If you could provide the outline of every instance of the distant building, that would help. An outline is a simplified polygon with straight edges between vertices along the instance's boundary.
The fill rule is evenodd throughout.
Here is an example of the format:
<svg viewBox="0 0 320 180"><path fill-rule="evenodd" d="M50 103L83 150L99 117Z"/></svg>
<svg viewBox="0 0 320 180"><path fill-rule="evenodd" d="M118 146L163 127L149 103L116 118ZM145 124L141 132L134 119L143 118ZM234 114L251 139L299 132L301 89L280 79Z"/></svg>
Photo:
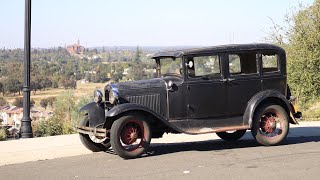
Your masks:
<svg viewBox="0 0 320 180"><path fill-rule="evenodd" d="M18 107L14 106L5 106L1 108L0 109L0 118L2 121L2 125L15 125L16 127L20 127L21 124L21 120L23 116L23 108ZM35 110L31 110L30 116L32 120L42 120L47 119L53 116L53 112L51 111L46 110L44 111Z"/></svg>
<svg viewBox="0 0 320 180"><path fill-rule="evenodd" d="M80 45L80 41L78 40L77 44L75 44L67 46L67 51L72 55L80 55L84 54L85 50L85 49L84 47Z"/></svg>
<svg viewBox="0 0 320 180"><path fill-rule="evenodd" d="M23 108L12 106L5 106L1 108L0 113L0 117L3 121L2 124L7 125L12 125L21 124L21 120L23 116Z"/></svg>

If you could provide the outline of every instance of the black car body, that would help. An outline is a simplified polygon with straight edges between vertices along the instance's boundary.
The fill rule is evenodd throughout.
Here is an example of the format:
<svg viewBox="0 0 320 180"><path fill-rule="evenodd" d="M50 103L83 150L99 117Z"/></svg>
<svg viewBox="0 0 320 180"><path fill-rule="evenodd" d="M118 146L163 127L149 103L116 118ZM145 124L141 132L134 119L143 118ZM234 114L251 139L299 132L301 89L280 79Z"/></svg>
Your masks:
<svg viewBox="0 0 320 180"><path fill-rule="evenodd" d="M158 52L152 58L157 62L156 78L152 79L111 84L105 86L105 101L102 101L102 92L95 91L95 102L86 105L80 110L87 112L86 120L77 128L81 135L85 136L88 141L85 145L90 149L90 142L92 135L102 141L94 143L99 147L91 150L103 150L110 147L110 142L117 154L125 158L133 158L142 154L146 149L142 145L149 144L148 139L161 137L165 133L182 133L193 134L216 133L225 140L235 140L240 138L246 130L251 129L258 142L265 145L272 145L280 143L286 136L289 123L297 124L296 118L302 115L294 108L294 99L289 92L286 75L286 55L284 50L277 46L269 44L248 44L244 45L228 45L178 51ZM130 149L130 140L125 140L126 136L132 140L141 139L145 143L138 143L134 149ZM147 128L150 137L143 136ZM113 138L114 134L119 131L118 136ZM117 121L124 117L128 120ZM271 133L275 133L273 137L269 137ZM266 138L261 140L260 135ZM145 124L141 124L139 118ZM135 134L129 133L135 130ZM138 151L139 148L144 150Z"/></svg>

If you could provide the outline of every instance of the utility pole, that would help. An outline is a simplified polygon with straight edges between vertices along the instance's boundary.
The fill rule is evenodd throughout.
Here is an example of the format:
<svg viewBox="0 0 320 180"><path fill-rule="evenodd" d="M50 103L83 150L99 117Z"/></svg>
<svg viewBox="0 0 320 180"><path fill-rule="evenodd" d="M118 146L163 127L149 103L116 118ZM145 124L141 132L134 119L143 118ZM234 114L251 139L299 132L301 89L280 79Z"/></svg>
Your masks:
<svg viewBox="0 0 320 180"><path fill-rule="evenodd" d="M30 74L31 54L31 0L25 0L25 20L24 41L24 76L23 97L23 117L21 121L21 134L22 138L32 138L33 136L31 122L32 121L30 115Z"/></svg>

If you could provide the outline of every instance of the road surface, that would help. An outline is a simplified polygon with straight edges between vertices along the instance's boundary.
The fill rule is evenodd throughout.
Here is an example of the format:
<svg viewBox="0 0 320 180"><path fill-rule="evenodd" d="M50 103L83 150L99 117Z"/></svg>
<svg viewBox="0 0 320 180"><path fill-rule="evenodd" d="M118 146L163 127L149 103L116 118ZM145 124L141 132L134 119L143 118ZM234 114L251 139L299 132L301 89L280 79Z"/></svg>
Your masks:
<svg viewBox="0 0 320 180"><path fill-rule="evenodd" d="M124 160L117 156L111 151L57 159L10 165L0 167L0 179L39 179L43 180L54 179L159 179L291 179L320 179L320 128L316 126L316 129L308 129L315 132L314 136L303 137L289 137L282 145L270 147L259 146L253 139L248 138L234 142L225 142L221 140L210 140L195 142L163 143L153 144L148 154L141 158L132 160ZM302 130L307 132L308 128Z"/></svg>

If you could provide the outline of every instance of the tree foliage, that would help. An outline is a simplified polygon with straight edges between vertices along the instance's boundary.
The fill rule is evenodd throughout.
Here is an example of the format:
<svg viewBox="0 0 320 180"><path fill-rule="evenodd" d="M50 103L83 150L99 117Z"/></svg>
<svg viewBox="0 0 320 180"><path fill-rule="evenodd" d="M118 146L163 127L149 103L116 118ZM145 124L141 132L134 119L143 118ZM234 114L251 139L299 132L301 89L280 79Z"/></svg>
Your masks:
<svg viewBox="0 0 320 180"><path fill-rule="evenodd" d="M46 109L48 105L49 104L47 99L41 99L40 103L41 107L42 107Z"/></svg>
<svg viewBox="0 0 320 180"><path fill-rule="evenodd" d="M0 107L3 106L7 105L9 103L2 97L0 97Z"/></svg>
<svg viewBox="0 0 320 180"><path fill-rule="evenodd" d="M13 105L19 107L23 107L23 98L22 97L19 97L15 98L15 99L13 103ZM30 101L30 107L33 107L35 104L35 102L32 98Z"/></svg>
<svg viewBox="0 0 320 180"><path fill-rule="evenodd" d="M320 0L316 0L311 6L307 7L300 6L297 10L292 12L286 16L285 22L285 26L274 24L269 39L283 47L284 47L287 53L287 66L288 82L295 95L299 97L302 102L306 102L320 96L320 20Z"/></svg>

